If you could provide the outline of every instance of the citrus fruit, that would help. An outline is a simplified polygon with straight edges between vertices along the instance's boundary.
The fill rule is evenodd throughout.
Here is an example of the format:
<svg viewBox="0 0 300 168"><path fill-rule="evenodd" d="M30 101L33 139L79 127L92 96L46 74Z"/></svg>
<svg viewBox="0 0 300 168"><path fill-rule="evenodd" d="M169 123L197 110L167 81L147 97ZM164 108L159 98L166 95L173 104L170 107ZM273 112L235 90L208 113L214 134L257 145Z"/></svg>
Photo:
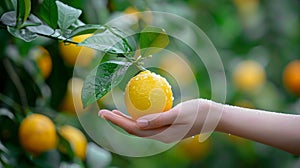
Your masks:
<svg viewBox="0 0 300 168"><path fill-rule="evenodd" d="M19 130L19 139L21 144L24 148L24 149L33 154L38 154L55 148L56 146L57 141L57 137L54 123L47 117L43 115L39 114L31 114L22 121Z"/></svg>
<svg viewBox="0 0 300 168"><path fill-rule="evenodd" d="M233 81L237 88L243 91L249 91L251 92L258 89L265 83L266 79L265 71L261 65L255 61L251 60L246 60L248 61L243 61L238 64L235 68L233 72Z"/></svg>
<svg viewBox="0 0 300 168"><path fill-rule="evenodd" d="M193 161L200 160L198 159L202 158L210 152L211 147L211 143L209 139L205 141L200 143L199 140L199 135L193 137L187 138L179 142L176 147L178 148L181 153L183 153L183 155Z"/></svg>
<svg viewBox="0 0 300 168"><path fill-rule="evenodd" d="M286 67L283 74L283 81L285 86L287 90L296 95L300 95L300 60L293 60L295 61L291 61Z"/></svg>
<svg viewBox="0 0 300 168"><path fill-rule="evenodd" d="M83 86L84 81L83 80L79 78L74 77L68 80L67 89L65 96L62 101L61 106L61 110L75 114L76 114L76 112L80 113L84 111L81 99L81 93Z"/></svg>
<svg viewBox="0 0 300 168"><path fill-rule="evenodd" d="M253 12L254 11L258 9L259 5L259 0L235 0L233 1L236 7L241 11L245 13Z"/></svg>
<svg viewBox="0 0 300 168"><path fill-rule="evenodd" d="M247 108L253 109L255 107L253 103L251 101L247 100L239 100L235 102L234 105L237 106Z"/></svg>
<svg viewBox="0 0 300 168"><path fill-rule="evenodd" d="M92 60L95 56L95 50L92 49L87 47L77 46L76 44L66 43L61 42L59 45L59 50L62 57L66 64L73 66L75 65L77 59L78 59L77 64L79 66L84 67L88 65ZM92 36L92 34L86 34L82 35L76 36L72 38L72 41L77 42L79 43Z"/></svg>
<svg viewBox="0 0 300 168"><path fill-rule="evenodd" d="M85 136L81 131L74 127L67 125L60 127L59 130L60 135L66 139L70 144L76 156L81 159L85 159L86 153L87 141Z"/></svg>
<svg viewBox="0 0 300 168"><path fill-rule="evenodd" d="M34 60L35 61L40 72L44 79L45 79L50 75L52 68L52 62L51 57L49 53L44 47L40 46L35 48L30 51L30 58Z"/></svg>
<svg viewBox="0 0 300 168"><path fill-rule="evenodd" d="M150 10L145 9L145 11L140 11L134 7L130 6L126 8L123 13L126 14L132 15L134 17L130 19L134 19L135 22L139 21L137 20L144 22L148 25L151 24L151 23L153 19L152 12L151 14Z"/></svg>
<svg viewBox="0 0 300 168"><path fill-rule="evenodd" d="M166 111L172 108L173 99L173 95L171 87L165 78L147 70L141 72L137 75L132 78L128 83L125 89L125 94L124 96L125 100L125 104L129 114L131 115L134 120L144 115L161 112Z"/></svg>
<svg viewBox="0 0 300 168"><path fill-rule="evenodd" d="M185 56L181 53L174 55L176 54L167 53L169 54L165 54L161 59L159 63L159 67L171 74L176 80L179 84L180 85L186 86L192 82L193 82L194 78L193 71L192 73L191 66L183 59L184 57Z"/></svg>

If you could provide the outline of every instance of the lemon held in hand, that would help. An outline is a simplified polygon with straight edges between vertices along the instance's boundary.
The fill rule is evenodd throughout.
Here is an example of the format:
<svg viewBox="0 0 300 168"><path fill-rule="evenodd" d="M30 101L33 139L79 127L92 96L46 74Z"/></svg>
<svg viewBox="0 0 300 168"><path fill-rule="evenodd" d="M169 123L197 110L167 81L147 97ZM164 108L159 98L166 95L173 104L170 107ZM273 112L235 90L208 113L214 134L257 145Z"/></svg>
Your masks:
<svg viewBox="0 0 300 168"><path fill-rule="evenodd" d="M165 78L150 71L146 70L133 77L128 83L125 89L125 96L124 94L126 108L133 119L136 119L142 116L149 114L167 111L172 108L173 100L173 95L171 87Z"/></svg>
<svg viewBox="0 0 300 168"><path fill-rule="evenodd" d="M33 154L36 155L41 153L55 148L56 146L57 141L57 137L54 123L47 117L43 115L39 114L32 114L25 118L21 123L19 130L19 139L21 144L24 148L24 149Z"/></svg>

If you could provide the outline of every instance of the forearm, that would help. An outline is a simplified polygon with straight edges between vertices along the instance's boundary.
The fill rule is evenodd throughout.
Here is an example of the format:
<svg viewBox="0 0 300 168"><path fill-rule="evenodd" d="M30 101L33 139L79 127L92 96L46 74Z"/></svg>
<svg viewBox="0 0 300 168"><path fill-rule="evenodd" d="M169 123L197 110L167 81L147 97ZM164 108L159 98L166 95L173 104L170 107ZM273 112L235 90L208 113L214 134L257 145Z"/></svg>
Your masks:
<svg viewBox="0 0 300 168"><path fill-rule="evenodd" d="M217 128L217 131L228 133L249 139L269 145L289 152L300 156L300 115L293 115L271 112L249 109L225 105L223 109L224 109L222 116Z"/></svg>

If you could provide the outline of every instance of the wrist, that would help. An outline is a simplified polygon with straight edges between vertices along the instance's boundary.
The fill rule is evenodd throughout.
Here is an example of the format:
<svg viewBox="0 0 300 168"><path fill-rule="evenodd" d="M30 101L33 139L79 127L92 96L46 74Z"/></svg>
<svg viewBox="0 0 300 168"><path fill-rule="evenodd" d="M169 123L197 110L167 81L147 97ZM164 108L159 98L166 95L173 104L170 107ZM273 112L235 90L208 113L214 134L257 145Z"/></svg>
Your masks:
<svg viewBox="0 0 300 168"><path fill-rule="evenodd" d="M215 131L220 132L226 132L225 125L227 124L225 124L228 117L227 118L228 112L228 110L229 106L224 104L217 103L217 106L219 106L217 109L217 113L221 113L220 116L220 118L216 127Z"/></svg>

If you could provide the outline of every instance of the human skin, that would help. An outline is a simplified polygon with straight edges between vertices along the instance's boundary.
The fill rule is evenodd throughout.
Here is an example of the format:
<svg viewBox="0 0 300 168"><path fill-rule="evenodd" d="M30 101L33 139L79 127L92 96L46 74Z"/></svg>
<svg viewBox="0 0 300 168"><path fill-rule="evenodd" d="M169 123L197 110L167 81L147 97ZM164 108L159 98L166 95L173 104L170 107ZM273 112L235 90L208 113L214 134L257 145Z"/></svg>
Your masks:
<svg viewBox="0 0 300 168"><path fill-rule="evenodd" d="M253 109L244 108L217 103L209 100L201 99L193 99L179 104L170 110L165 112L147 115L135 120L121 112L117 110L100 110L98 115L107 120L122 128L129 133L134 135L158 140L167 143L175 142L180 140L200 133L208 113L213 114L216 116L221 116L219 121L214 131L230 134L245 138L278 148L293 154L300 156L300 115L286 114ZM214 123L205 123L209 125Z"/></svg>

